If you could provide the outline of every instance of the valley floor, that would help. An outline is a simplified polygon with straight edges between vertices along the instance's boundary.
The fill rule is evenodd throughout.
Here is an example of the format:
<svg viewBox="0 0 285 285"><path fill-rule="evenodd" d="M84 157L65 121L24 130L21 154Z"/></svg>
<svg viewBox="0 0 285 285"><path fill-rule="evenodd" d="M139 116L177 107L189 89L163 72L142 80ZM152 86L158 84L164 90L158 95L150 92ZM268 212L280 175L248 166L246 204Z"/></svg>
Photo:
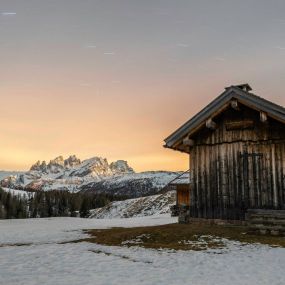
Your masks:
<svg viewBox="0 0 285 285"><path fill-rule="evenodd" d="M159 249L149 249L137 247L113 246L107 246L86 242L73 243L72 241L89 237L81 230L86 229L103 229L113 227L136 227L169 224L177 221L165 215L126 219L96 219L62 218L15 220L0 220L0 284L10 285L15 284L36 285L41 284L50 285L73 285L82 284L86 285L139 284L172 284L182 285L233 284L268 284L273 285L284 284L285 249L256 244L244 245L234 241L228 241L226 247L221 249L210 249L202 251L190 251Z"/></svg>

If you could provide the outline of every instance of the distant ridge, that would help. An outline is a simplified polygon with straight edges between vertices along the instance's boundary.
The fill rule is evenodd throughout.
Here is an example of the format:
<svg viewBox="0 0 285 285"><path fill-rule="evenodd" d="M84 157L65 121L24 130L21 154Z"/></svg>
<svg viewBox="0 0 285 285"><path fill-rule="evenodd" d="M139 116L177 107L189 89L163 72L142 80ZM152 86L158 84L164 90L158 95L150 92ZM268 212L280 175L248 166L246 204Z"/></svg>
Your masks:
<svg viewBox="0 0 285 285"><path fill-rule="evenodd" d="M153 194L157 193L161 189L171 180L176 177L177 173L173 172L159 171L152 171L139 173L135 173L126 160L119 160L109 163L106 158L96 156L82 161L74 155L70 155L67 159L62 156L56 157L48 162L39 160L31 166L29 171L23 172L4 172L0 180L0 186L13 189L40 191L49 191L54 190L76 192L83 191L101 193L109 193L114 195L130 197L130 198Z"/></svg>

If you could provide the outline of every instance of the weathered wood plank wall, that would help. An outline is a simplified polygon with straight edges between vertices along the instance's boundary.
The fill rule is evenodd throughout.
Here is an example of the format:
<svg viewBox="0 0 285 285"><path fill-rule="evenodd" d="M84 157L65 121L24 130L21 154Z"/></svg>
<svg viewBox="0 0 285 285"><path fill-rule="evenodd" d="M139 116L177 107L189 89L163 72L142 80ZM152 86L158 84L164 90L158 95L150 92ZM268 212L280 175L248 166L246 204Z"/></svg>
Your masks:
<svg viewBox="0 0 285 285"><path fill-rule="evenodd" d="M177 197L177 204L180 205L185 205L190 206L190 200L189 189L189 185L182 184L178 184L176 185Z"/></svg>
<svg viewBox="0 0 285 285"><path fill-rule="evenodd" d="M221 219L244 220L246 210L250 208L271 209L285 209L285 187L284 183L285 159L285 128L282 124L270 119L265 123L260 121L259 113L243 106L239 111L230 109L215 119L217 130L210 131L206 128L197 133L194 139L196 145L190 150L192 177L190 198L191 213L192 217ZM247 122L242 125L242 121Z"/></svg>

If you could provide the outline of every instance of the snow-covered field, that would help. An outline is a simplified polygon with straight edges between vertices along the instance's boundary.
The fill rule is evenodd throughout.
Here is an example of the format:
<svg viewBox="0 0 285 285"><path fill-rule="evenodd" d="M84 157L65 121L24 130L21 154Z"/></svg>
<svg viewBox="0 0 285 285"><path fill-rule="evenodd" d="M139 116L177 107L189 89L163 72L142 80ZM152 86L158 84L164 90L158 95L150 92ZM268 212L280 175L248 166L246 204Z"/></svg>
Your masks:
<svg viewBox="0 0 285 285"><path fill-rule="evenodd" d="M111 247L87 243L60 243L84 237L81 229L100 228L123 226L127 227L149 225L156 225L175 222L175 219L165 215L126 219L96 219L62 218L15 220L0 220L0 284L6 285L35 284L56 285L67 284L72 285L82 284L86 285L138 284L177 284L198 285L215 284L220 285L251 284L268 284L273 285L284 284L285 249L275 248L259 245L249 245L243 246L235 242L228 242L227 249L202 251L185 251L155 250L132 247Z"/></svg>

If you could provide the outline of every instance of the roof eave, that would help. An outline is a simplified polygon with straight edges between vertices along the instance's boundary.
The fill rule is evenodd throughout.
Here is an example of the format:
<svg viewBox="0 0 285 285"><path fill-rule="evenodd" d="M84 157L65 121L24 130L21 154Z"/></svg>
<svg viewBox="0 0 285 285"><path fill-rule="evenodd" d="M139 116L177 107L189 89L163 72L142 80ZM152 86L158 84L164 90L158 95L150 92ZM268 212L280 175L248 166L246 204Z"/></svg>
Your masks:
<svg viewBox="0 0 285 285"><path fill-rule="evenodd" d="M180 139L176 139L177 136L181 137L187 135L189 125L195 125L195 124L199 125L203 125L205 119L204 118L205 114L210 110L219 106L224 102L224 104L227 102L228 98L233 91L230 87L225 89L226 90L214 100L193 117L184 124L169 136L164 140L166 144L170 147L177 141ZM205 116L208 117L210 116Z"/></svg>
<svg viewBox="0 0 285 285"><path fill-rule="evenodd" d="M278 121L285 124L285 109L282 107L262 98L255 95L251 93L246 92L235 86L229 87L219 96L198 113L179 128L164 140L167 147L175 150L185 136L190 136L203 126L208 118L212 118L214 117L228 107L230 100L234 98L239 100L243 104L249 107L258 111L266 112L269 116Z"/></svg>

